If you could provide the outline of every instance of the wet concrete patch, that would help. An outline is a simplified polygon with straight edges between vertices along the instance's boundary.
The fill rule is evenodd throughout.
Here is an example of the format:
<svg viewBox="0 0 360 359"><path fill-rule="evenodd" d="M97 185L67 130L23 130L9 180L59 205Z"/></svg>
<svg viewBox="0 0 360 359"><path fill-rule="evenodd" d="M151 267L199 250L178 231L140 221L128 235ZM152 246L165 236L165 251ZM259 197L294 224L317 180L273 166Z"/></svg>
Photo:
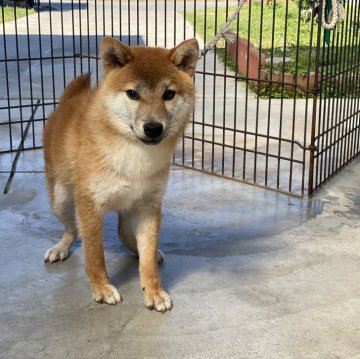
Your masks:
<svg viewBox="0 0 360 359"><path fill-rule="evenodd" d="M25 191L17 191L0 197L0 211L3 209L7 208L11 208L17 210L21 209L22 207L23 206L34 199L37 193L33 190L27 190Z"/></svg>

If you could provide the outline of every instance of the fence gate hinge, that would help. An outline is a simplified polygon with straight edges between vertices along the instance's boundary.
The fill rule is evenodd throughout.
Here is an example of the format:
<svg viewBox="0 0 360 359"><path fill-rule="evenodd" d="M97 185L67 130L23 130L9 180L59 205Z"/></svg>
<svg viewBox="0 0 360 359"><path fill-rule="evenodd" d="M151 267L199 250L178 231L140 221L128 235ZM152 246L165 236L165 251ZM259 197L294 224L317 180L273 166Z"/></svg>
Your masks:
<svg viewBox="0 0 360 359"><path fill-rule="evenodd" d="M316 152L318 149L318 147L312 144L310 145L304 149L308 150L312 152Z"/></svg>

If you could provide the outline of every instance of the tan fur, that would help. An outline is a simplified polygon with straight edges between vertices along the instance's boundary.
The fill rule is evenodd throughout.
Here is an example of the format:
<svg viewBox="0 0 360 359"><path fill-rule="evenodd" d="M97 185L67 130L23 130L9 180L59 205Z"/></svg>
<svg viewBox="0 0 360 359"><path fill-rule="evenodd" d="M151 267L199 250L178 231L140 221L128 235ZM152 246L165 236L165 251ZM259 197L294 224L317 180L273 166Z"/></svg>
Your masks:
<svg viewBox="0 0 360 359"><path fill-rule="evenodd" d="M103 246L103 216L108 211L114 210L120 213L119 232L125 244L139 256L139 268L141 284L144 291L146 306L161 311L171 310L171 301L168 295L162 288L158 270L158 262L163 258L157 247L161 218L161 203L168 177L169 165L177 140L184 130L194 105L194 89L192 79L198 55L198 46L196 40L187 40L171 50L141 47L129 47L111 38L106 38L102 41L101 50L105 76L98 88L90 89L90 75L84 75L77 78L67 87L58 106L49 119L44 132L45 165L51 204L54 212L65 227L65 232L59 243L45 253L45 260L51 262L67 259L69 248L76 238L75 211L80 235L83 240L86 271L95 300L112 304L120 302L121 298L115 287L110 284L106 270ZM151 139L145 132L144 125L155 122L162 124L164 131L155 143L149 144ZM170 100L163 100L165 90L175 91L175 97ZM136 100L129 98L127 90L136 90L139 96Z"/></svg>

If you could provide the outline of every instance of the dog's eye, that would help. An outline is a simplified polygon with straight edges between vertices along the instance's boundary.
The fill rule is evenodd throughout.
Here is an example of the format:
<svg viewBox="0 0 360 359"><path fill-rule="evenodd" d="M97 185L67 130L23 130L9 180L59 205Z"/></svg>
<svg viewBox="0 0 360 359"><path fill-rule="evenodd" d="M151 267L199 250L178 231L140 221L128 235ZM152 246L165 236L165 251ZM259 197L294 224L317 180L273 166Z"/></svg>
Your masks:
<svg viewBox="0 0 360 359"><path fill-rule="evenodd" d="M131 89L126 91L126 95L132 100L138 100L140 97L138 93L135 90Z"/></svg>
<svg viewBox="0 0 360 359"><path fill-rule="evenodd" d="M163 100L166 101L172 100L175 96L176 92L175 94L175 91L171 90L166 90L163 95Z"/></svg>

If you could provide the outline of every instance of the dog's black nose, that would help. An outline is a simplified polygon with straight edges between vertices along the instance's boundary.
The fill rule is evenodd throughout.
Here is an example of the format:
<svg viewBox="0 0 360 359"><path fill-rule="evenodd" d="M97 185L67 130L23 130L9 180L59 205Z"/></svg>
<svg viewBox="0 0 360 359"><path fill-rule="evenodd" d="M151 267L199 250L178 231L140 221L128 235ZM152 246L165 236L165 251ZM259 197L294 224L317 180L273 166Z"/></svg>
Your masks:
<svg viewBox="0 0 360 359"><path fill-rule="evenodd" d="M163 126L161 123L157 122L149 122L144 124L144 133L149 137L152 139L156 139L157 138L162 134L163 130Z"/></svg>

